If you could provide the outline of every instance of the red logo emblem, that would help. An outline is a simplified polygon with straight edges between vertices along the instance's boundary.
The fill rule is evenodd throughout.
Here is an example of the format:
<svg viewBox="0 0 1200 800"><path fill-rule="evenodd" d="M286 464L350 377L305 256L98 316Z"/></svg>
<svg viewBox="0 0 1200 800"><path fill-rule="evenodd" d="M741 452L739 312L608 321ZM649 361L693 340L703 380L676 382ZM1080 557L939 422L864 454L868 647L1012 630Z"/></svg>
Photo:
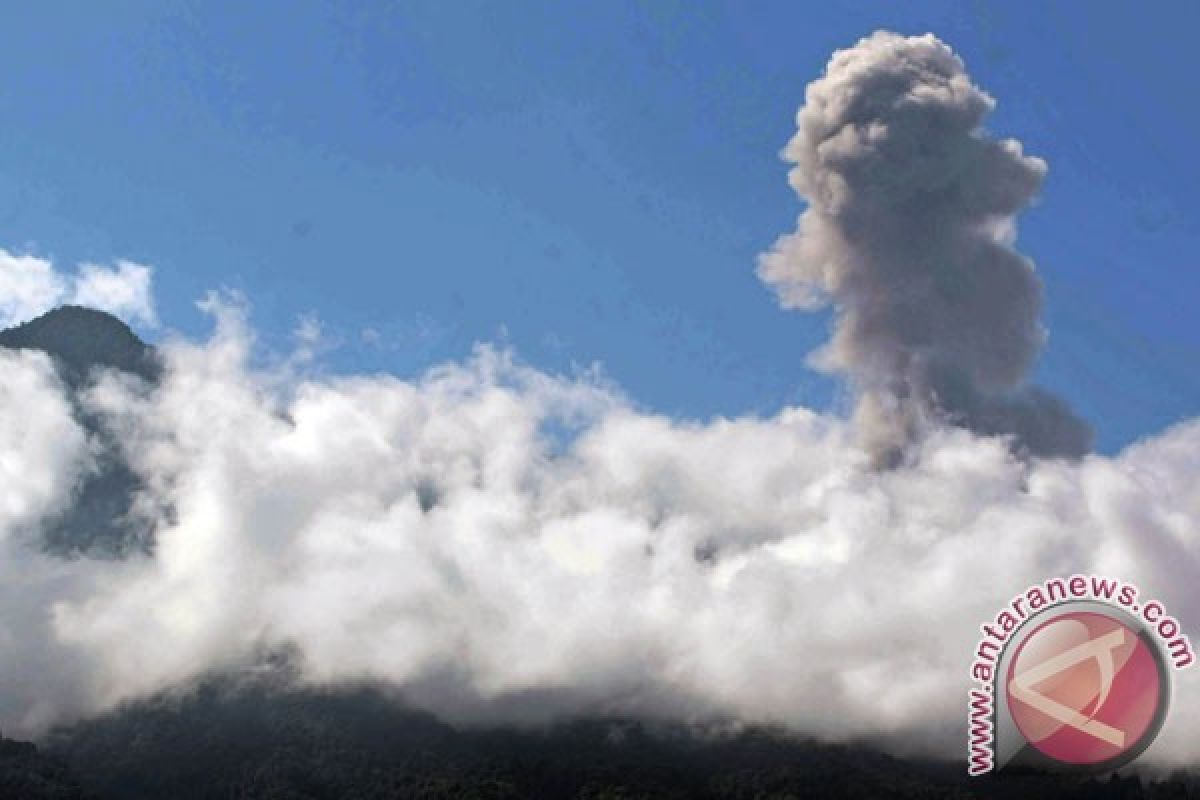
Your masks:
<svg viewBox="0 0 1200 800"><path fill-rule="evenodd" d="M1080 611L1057 616L1032 632L1021 644L1010 665L1005 684L1011 717L1024 738L1037 750L1056 761L1076 765L1093 765L1113 760L1144 746L1155 733L1154 727L1167 694L1155 655L1135 630L1106 614Z"/></svg>

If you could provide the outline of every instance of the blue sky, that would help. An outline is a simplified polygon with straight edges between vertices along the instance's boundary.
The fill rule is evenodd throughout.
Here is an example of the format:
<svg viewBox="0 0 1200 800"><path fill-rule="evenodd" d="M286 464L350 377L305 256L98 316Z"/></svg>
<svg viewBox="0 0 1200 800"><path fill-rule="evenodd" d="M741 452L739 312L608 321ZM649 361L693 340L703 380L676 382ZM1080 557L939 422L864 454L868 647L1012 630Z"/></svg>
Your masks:
<svg viewBox="0 0 1200 800"><path fill-rule="evenodd" d="M129 258L155 266L159 316L168 327L199 334L209 325L193 303L210 287L243 290L267 343L282 347L300 315L316 313L338 346L327 356L333 368L413 374L440 360L463 358L475 341L507 341L525 361L555 371L596 362L644 408L685 417L771 412L786 403L838 407L838 387L805 368L804 359L828 334L829 315L783 312L754 274L755 257L794 225L801 208L778 157L807 84L836 50L879 28L940 35L963 56L974 79L1000 101L988 127L1050 162L1042 197L1021 219L1019 248L1036 261L1047 288L1049 341L1036 378L1068 399L1097 428L1099 449L1110 451L1198 411L1200 326L1196 324L1200 110L1194 98L1196 9L1184 5L1052 4L916 3L287 3L46 3L0 8L0 246L71 262Z"/></svg>

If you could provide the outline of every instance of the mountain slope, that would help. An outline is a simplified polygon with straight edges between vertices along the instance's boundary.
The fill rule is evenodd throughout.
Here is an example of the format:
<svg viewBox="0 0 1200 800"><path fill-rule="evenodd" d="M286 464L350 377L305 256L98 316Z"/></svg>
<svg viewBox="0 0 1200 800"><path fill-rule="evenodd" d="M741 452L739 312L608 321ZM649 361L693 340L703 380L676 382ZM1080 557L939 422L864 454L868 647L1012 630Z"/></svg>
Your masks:
<svg viewBox="0 0 1200 800"><path fill-rule="evenodd" d="M1096 780L1028 773L989 779L968 779L963 764L907 762L862 746L825 744L767 728L715 733L680 724L604 718L571 721L541 729L455 729L422 712L405 708L387 691L366 687L324 690L212 678L189 691L168 693L56 732L48 746L74 769L88 787L112 797L129 799L234 797L259 798L477 798L550 800L620 798L783 800L790 798L1101 798L1167 798L1196 796L1200 783L1183 777L1166 783L1144 783L1136 777Z"/></svg>
<svg viewBox="0 0 1200 800"><path fill-rule="evenodd" d="M80 784L61 760L42 754L34 744L0 738L0 800L10 798L14 800L88 800L99 796L83 790Z"/></svg>
<svg viewBox="0 0 1200 800"><path fill-rule="evenodd" d="M162 368L154 349L141 341L125 323L110 314L77 306L64 306L16 327L0 331L0 348L41 351L51 356L64 383L77 420L89 435L95 449L94 469L83 477L68 508L44 526L43 540L47 551L65 556L122 557L136 551L147 551L151 546L151 533L146 525L131 517L134 498L142 483L121 452L120 446L96 415L88 412L78 396L96 376L99 369L111 369L137 377L152 387L161 377Z"/></svg>
<svg viewBox="0 0 1200 800"><path fill-rule="evenodd" d="M156 381L161 370L152 348L140 340L128 326L111 314L78 306L63 306L23 324L0 332L0 347L12 349L30 349L45 352L54 358L69 386L78 387L86 381L91 371L97 368L110 368L136 375L148 381Z"/></svg>

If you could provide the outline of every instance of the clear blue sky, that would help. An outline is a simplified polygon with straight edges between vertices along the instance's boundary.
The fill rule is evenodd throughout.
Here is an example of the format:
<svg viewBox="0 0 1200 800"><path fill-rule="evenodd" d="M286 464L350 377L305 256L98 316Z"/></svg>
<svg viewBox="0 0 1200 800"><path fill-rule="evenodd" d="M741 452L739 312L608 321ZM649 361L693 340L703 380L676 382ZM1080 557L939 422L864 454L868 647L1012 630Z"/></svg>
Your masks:
<svg viewBox="0 0 1200 800"><path fill-rule="evenodd" d="M803 357L826 337L829 317L782 312L753 274L756 255L791 228L801 208L778 157L808 83L833 51L878 28L939 34L963 56L975 80L999 99L991 130L1018 138L1051 165L1042 200L1022 218L1020 248L1035 259L1047 286L1050 338L1037 378L1069 399L1097 428L1101 450L1110 451L1200 410L1198 213L1200 118L1196 4L1075 3L344 3L92 2L4 4L0 22L0 246L54 257L60 264L125 257L155 265L159 315L169 327L197 334L208 326L193 303L209 287L241 288L252 301L256 325L280 345L300 314L315 313L342 345L328 357L338 370L385 370L408 376L439 360L465 357L473 341L506 339L526 362L555 371L597 361L643 407L685 417L772 411L788 402L828 408L838 400L836 386L804 368ZM379 331L379 344L361 341L366 326Z"/></svg>

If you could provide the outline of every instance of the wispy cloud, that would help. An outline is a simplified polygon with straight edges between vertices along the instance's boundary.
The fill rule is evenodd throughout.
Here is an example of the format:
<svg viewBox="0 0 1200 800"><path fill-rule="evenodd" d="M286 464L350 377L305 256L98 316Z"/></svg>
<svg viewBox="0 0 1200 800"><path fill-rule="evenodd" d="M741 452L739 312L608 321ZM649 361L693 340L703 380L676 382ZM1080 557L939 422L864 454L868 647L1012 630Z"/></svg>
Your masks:
<svg viewBox="0 0 1200 800"><path fill-rule="evenodd" d="M0 248L0 327L7 327L24 322L65 303L76 304L110 312L148 328L156 327L158 323L151 290L152 268L120 259L112 268L89 263L81 264L75 274L66 274L58 270L50 260L28 255L18 255Z"/></svg>

